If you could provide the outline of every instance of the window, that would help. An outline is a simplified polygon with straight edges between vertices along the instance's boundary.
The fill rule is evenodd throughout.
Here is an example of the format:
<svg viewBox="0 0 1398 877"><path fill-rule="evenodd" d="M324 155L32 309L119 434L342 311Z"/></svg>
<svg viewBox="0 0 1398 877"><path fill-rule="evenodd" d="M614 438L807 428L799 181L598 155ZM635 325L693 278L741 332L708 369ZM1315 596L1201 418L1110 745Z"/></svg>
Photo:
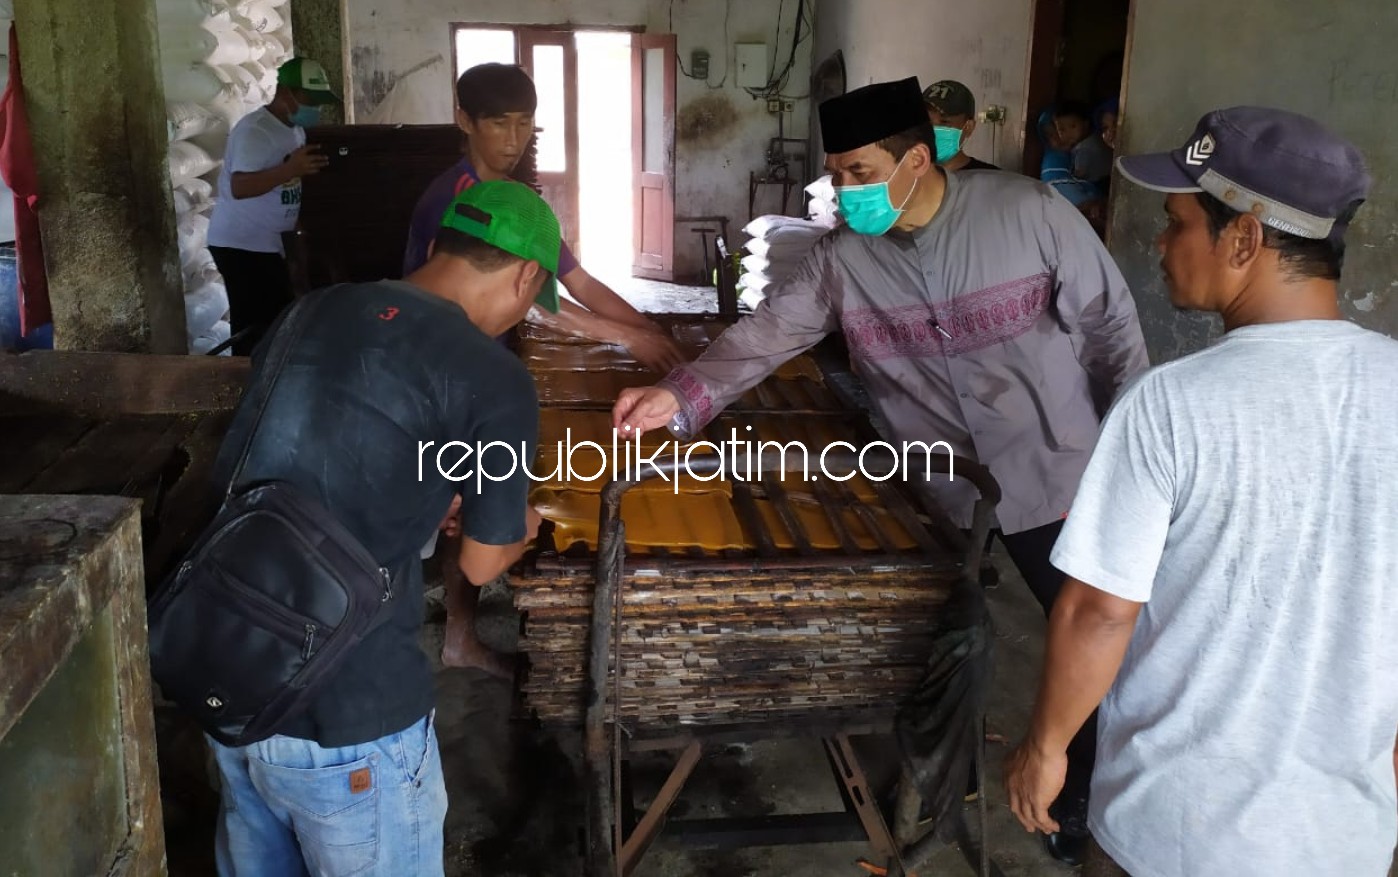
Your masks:
<svg viewBox="0 0 1398 877"><path fill-rule="evenodd" d="M517 39L513 28L483 28L458 26L454 30L455 68L453 83L466 70L483 63L517 64Z"/></svg>

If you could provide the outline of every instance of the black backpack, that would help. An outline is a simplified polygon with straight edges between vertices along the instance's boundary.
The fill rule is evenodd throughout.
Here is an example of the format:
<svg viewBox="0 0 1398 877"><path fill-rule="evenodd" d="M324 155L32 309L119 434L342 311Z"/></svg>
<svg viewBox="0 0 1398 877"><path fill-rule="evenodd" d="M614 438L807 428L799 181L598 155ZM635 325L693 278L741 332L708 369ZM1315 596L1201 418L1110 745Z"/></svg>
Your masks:
<svg viewBox="0 0 1398 877"><path fill-rule="evenodd" d="M314 302L303 298L293 305L280 330L271 337L265 377L254 390L256 410L221 508L178 567L153 594L148 611L152 674L165 696L192 714L211 737L228 746L244 746L274 735L314 700L350 650L392 613L393 577L321 504L287 482L238 483L247 455L278 377Z"/></svg>

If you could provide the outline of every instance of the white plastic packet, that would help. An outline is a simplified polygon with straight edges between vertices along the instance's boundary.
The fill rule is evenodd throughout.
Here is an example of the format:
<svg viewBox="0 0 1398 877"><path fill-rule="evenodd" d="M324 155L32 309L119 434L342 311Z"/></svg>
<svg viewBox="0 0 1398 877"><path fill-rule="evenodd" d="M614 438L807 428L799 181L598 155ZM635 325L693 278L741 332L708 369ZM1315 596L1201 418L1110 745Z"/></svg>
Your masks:
<svg viewBox="0 0 1398 877"><path fill-rule="evenodd" d="M283 18L272 3L254 2L238 8L235 13L235 19L248 29L260 33L269 33L279 31L284 23Z"/></svg>
<svg viewBox="0 0 1398 877"><path fill-rule="evenodd" d="M213 68L205 64L174 60L163 60L161 65L166 101L186 102L207 106L219 96L225 85Z"/></svg>
<svg viewBox="0 0 1398 877"><path fill-rule="evenodd" d="M169 146L168 163L172 184L176 186L183 185L186 181L201 177L218 166L218 162L211 158L203 149L192 143L185 141L174 141Z"/></svg>
<svg viewBox="0 0 1398 877"><path fill-rule="evenodd" d="M192 266L200 264L201 251L207 252L207 238L210 219L201 213L188 213L177 220L177 240L182 266L187 265Z"/></svg>
<svg viewBox="0 0 1398 877"><path fill-rule="evenodd" d="M226 290L221 279L207 283L184 295L187 333L196 337L213 329L216 323L223 319L229 308Z"/></svg>
<svg viewBox="0 0 1398 877"><path fill-rule="evenodd" d="M737 284L738 289L745 289L754 291L759 293L764 292L777 282L776 280L765 275L749 273L741 276Z"/></svg>
<svg viewBox="0 0 1398 877"><path fill-rule="evenodd" d="M766 274L771 267L771 263L766 257L758 255L749 255L744 257L740 260L740 264L745 271L749 273L760 274Z"/></svg>
<svg viewBox="0 0 1398 877"><path fill-rule="evenodd" d="M767 237L775 229L787 227L800 227L810 225L809 220L781 215L764 215L756 218L743 228L743 231L752 237L762 238Z"/></svg>
<svg viewBox="0 0 1398 877"><path fill-rule="evenodd" d="M817 199L832 203L836 201L832 175L827 174L809 184L804 190L809 195Z"/></svg>
<svg viewBox="0 0 1398 877"><path fill-rule="evenodd" d="M206 355L214 348L228 340L231 334L230 325L227 321L220 320L214 324L212 328L197 336L190 337L190 354ZM231 350L225 349L220 355L231 356Z"/></svg>
<svg viewBox="0 0 1398 877"><path fill-rule="evenodd" d="M224 26L206 21L202 27L213 36L215 41L215 48L204 61L211 65L236 65L244 63L251 59L252 55L251 41L234 26Z"/></svg>
<svg viewBox="0 0 1398 877"><path fill-rule="evenodd" d="M167 122L171 141L187 140L215 129L221 129L224 123L219 115L198 104L186 101L172 101L167 104Z"/></svg>

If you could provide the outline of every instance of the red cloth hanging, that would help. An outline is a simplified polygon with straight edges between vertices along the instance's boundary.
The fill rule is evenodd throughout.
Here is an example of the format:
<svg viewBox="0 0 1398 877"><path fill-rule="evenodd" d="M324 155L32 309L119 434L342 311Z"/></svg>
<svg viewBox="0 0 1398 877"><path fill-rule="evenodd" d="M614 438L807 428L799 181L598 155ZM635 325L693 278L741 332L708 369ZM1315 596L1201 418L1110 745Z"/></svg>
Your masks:
<svg viewBox="0 0 1398 877"><path fill-rule="evenodd" d="M0 98L0 174L14 194L13 204L19 279L19 299L22 334L27 335L52 320L37 210L39 187L22 86L16 26L11 22L9 34L9 78L6 90Z"/></svg>

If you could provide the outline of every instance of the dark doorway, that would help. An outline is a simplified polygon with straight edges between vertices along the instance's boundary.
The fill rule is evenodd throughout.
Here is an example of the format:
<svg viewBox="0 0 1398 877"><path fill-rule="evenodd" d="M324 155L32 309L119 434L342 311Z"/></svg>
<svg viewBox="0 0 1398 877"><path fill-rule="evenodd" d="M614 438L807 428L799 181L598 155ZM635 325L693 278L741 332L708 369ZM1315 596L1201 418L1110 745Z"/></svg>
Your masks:
<svg viewBox="0 0 1398 877"><path fill-rule="evenodd" d="M1023 173L1038 177L1043 165L1045 142L1040 130L1040 119L1046 110L1064 102L1082 103L1094 111L1121 94L1133 0L1035 0L1032 27L1032 40L1028 81L1023 160Z"/></svg>
<svg viewBox="0 0 1398 877"><path fill-rule="evenodd" d="M1094 107L1119 94L1121 89L1132 0L1035 0L1026 119L1024 172L1036 176L1042 157L1042 142L1037 133L1037 122L1043 111L1059 101L1071 100L1084 102Z"/></svg>

